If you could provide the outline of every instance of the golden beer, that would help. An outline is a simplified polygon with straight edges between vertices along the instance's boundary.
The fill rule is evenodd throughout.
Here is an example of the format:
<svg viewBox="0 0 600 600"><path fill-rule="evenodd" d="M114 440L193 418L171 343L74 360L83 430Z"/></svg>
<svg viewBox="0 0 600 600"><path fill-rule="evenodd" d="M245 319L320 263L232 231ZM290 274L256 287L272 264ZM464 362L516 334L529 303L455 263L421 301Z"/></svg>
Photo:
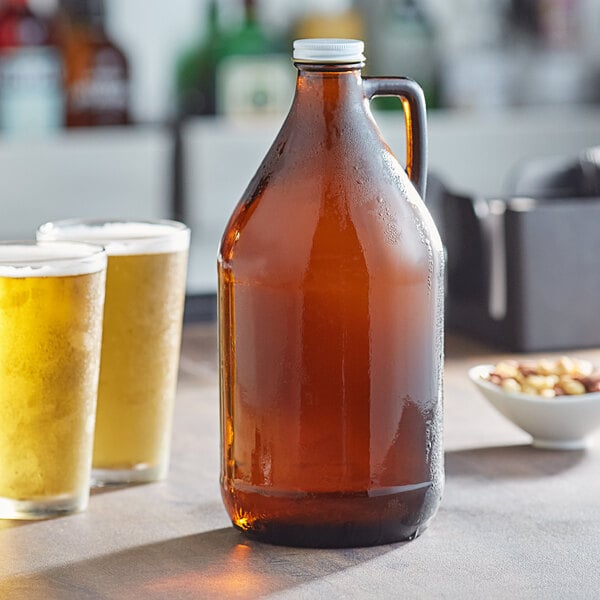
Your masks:
<svg viewBox="0 0 600 600"><path fill-rule="evenodd" d="M36 518L83 509L87 506L100 354L106 258L103 248L73 243L29 243L0 244L0 518Z"/></svg>
<svg viewBox="0 0 600 600"><path fill-rule="evenodd" d="M97 484L153 480L165 477L168 469L172 415L177 378L185 288L189 231L185 226L173 222L129 223L89 221L67 221L42 226L38 235L43 238L47 237L88 240L104 244L108 254L103 336L95 438L93 456L93 479Z"/></svg>

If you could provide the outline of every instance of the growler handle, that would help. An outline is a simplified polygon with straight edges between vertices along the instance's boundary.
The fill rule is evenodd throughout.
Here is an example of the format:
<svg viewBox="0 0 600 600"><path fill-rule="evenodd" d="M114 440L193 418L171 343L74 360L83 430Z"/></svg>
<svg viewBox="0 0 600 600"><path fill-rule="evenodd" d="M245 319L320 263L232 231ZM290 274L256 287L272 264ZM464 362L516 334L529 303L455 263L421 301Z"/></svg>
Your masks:
<svg viewBox="0 0 600 600"><path fill-rule="evenodd" d="M406 173L423 200L425 200L427 167L427 135L426 106L424 94L421 88L414 80L404 77L363 77L363 86L366 98L370 100L378 96L396 96L401 100L406 124Z"/></svg>

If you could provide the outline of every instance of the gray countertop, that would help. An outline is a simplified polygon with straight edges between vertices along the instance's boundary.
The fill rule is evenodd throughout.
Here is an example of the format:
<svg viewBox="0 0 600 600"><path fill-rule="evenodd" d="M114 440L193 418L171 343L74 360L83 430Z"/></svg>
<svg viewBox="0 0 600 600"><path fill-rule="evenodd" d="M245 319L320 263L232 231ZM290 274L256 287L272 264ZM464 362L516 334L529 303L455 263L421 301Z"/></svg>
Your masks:
<svg viewBox="0 0 600 600"><path fill-rule="evenodd" d="M429 530L412 542L369 548L338 550L316 550L276 547L249 541L231 527L221 503L218 482L218 394L215 326L196 325L185 328L174 430L171 475L166 482L93 492L88 511L77 515L39 522L0 521L0 598L36 600L89 599L314 598L598 598L600 594L600 451L597 446L585 451L542 451L529 447L529 437L494 412L467 380L466 369L476 363L499 358L487 348L455 336L448 339L446 371L446 492L441 508ZM600 350L576 353L600 363Z"/></svg>

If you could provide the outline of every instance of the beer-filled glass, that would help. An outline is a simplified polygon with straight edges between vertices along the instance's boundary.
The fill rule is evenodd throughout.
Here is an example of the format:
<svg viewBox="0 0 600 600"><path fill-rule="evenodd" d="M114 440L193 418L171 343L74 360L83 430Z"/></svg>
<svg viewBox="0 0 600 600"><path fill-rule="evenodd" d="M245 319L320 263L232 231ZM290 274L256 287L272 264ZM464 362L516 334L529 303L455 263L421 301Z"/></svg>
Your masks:
<svg viewBox="0 0 600 600"><path fill-rule="evenodd" d="M43 518L83 510L88 504L91 460L99 369L106 266L106 254L100 246L67 242L19 242L0 242L0 518L29 519Z"/></svg>
<svg viewBox="0 0 600 600"><path fill-rule="evenodd" d="M108 257L102 350L92 477L95 485L150 481L164 479L168 470L172 416L178 369L189 240L189 229L183 224L172 221L144 221L69 220L44 224L38 231L38 239L66 239L93 242L105 246Z"/></svg>

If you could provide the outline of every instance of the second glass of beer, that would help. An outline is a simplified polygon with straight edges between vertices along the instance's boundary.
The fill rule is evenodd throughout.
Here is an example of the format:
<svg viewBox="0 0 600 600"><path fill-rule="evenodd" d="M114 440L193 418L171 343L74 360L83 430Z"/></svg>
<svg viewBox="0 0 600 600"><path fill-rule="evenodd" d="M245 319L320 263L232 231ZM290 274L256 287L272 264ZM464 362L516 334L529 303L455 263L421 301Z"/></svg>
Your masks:
<svg viewBox="0 0 600 600"><path fill-rule="evenodd" d="M59 221L42 225L37 232L38 239L87 241L103 245L108 255L100 376L93 458L92 483L96 485L154 481L164 478L168 472L172 417L179 358L189 240L189 229L183 224L173 221L146 221L90 220Z"/></svg>

